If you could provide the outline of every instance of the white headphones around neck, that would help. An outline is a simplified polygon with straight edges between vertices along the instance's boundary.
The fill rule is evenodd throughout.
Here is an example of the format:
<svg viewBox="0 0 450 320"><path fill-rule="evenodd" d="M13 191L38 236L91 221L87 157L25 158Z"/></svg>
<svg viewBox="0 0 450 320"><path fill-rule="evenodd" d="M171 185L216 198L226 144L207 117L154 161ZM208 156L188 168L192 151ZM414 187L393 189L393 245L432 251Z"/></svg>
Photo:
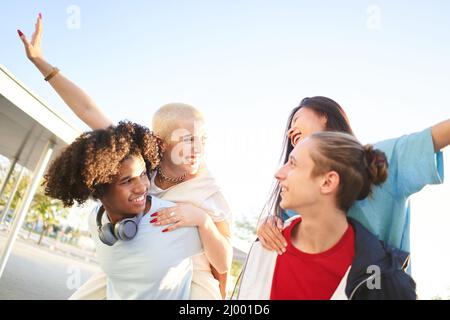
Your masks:
<svg viewBox="0 0 450 320"><path fill-rule="evenodd" d="M109 222L103 225L102 224L102 217L105 210L102 205L98 210L96 219L99 237L102 242L107 245L110 246L114 245L118 240L128 241L133 239L136 235L138 231L138 226L141 219L143 215L143 213L137 215L131 218L127 218L122 220L118 222L114 225ZM147 199L151 198L147 195Z"/></svg>

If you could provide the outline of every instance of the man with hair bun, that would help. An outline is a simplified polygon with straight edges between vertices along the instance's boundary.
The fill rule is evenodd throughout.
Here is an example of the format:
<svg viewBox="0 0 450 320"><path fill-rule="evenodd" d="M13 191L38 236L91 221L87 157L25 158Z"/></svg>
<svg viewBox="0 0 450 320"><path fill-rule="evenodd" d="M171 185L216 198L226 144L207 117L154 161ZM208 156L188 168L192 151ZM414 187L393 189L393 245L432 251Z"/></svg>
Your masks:
<svg viewBox="0 0 450 320"><path fill-rule="evenodd" d="M405 271L409 260L409 254L386 245L357 221L347 216L347 212L356 200L369 197L374 186L381 185L388 176L388 164L384 153L370 146L362 146L352 135L335 132L323 132L313 134L297 144L289 156L289 160L275 175L281 186L281 208L303 213L285 221L282 233L287 242L286 252L282 255L264 249L260 241L254 243L243 270L237 299L312 300L340 300L397 299L416 300L415 283Z"/></svg>
<svg viewBox="0 0 450 320"><path fill-rule="evenodd" d="M410 217L411 213L409 197L418 192L427 185L442 184L444 177L443 154L441 150L450 144L450 118L420 131L381 141L374 143L374 147L384 152L390 164L390 174L385 183L379 187L374 188L372 196L360 201L355 202L348 212L349 216L357 220L381 240L390 245L403 251L410 252ZM315 96L302 99L300 104L291 111L287 122L282 154L281 158L282 164L287 162L290 153L298 142L316 132L330 131L337 132L344 132L355 136L345 111L336 101L324 96ZM279 185L275 186L262 215L267 215L258 228L257 233L259 240L266 249L275 250L281 255L285 249L286 243L281 233L283 221L291 216L302 213L282 209L279 204L281 200ZM410 266L407 272L411 272Z"/></svg>

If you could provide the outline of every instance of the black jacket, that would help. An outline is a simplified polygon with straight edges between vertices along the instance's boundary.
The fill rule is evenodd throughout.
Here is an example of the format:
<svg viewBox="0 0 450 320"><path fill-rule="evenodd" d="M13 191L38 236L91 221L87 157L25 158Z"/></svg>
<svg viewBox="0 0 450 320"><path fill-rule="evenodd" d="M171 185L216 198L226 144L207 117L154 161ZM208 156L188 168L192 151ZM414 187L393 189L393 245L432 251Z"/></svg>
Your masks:
<svg viewBox="0 0 450 320"><path fill-rule="evenodd" d="M405 271L409 262L409 254L385 244L363 226L356 220L349 218L349 221L353 227L355 232L355 254L347 280L345 291L346 295L351 300L413 300L417 299L416 292L416 285L414 281Z"/></svg>

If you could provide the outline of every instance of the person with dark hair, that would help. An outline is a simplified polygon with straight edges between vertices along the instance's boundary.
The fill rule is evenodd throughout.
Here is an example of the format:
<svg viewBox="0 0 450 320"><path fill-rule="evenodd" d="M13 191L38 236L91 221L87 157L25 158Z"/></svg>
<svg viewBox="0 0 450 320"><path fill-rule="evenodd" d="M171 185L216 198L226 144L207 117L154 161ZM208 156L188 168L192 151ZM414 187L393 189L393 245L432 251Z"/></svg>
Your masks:
<svg viewBox="0 0 450 320"><path fill-rule="evenodd" d="M365 227L386 243L404 251L410 252L410 207L408 197L421 190L425 185L442 183L443 177L443 162L441 149L450 144L450 119L423 131L376 143L373 145L385 153L390 164L390 174L386 182L381 186L375 188L372 195L363 200L358 201L348 210L348 215L358 221ZM354 136L354 134L347 117L342 107L330 98L318 96L303 99L299 106L292 111L288 120L283 148L282 161L286 163L295 145L313 133L327 131L343 132ZM275 250L280 254L285 252L287 243L281 232L282 228L282 221L294 215L303 213L280 208L281 190L278 182L262 214L269 217L262 219L257 231L258 238L266 249Z"/></svg>
<svg viewBox="0 0 450 320"><path fill-rule="evenodd" d="M265 250L259 241L253 244L244 267L238 292L237 299L310 300L348 299L352 300L381 299L416 299L415 284L412 278L405 272L409 259L409 254L386 245L358 222L347 215L348 211L355 201L368 197L376 186L380 186L388 178L388 163L384 153L370 145L362 146L352 135L335 132L322 132L313 134L298 143L290 154L288 161L275 175L280 184L281 208L303 213L284 222L282 233L287 242L286 254L278 255L273 251Z"/></svg>
<svg viewBox="0 0 450 320"><path fill-rule="evenodd" d="M61 200L65 206L71 206L75 203L82 204L89 199L98 200L101 204L89 218L89 224L96 249L100 266L106 277L106 299L189 299L193 271L192 266L192 257L203 252L199 234L195 227L180 228L168 234L162 233L164 226L154 226L150 224L151 215L164 207L174 206L174 203L153 197L148 195L150 184L149 178L159 164L161 156L161 141L146 128L130 122L121 122L117 125L84 133L62 151L50 166L44 181L46 195ZM90 286L93 291L98 290L94 286Z"/></svg>

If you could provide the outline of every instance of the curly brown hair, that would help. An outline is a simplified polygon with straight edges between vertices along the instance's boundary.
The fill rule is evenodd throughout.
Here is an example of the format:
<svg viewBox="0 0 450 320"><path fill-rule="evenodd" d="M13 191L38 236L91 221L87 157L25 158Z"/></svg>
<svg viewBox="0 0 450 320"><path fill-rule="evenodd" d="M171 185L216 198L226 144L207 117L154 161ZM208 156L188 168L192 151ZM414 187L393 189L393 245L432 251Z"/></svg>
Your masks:
<svg viewBox="0 0 450 320"><path fill-rule="evenodd" d="M61 200L66 207L71 206L76 202L81 205L89 198L99 199L104 195L108 186L113 183L119 172L121 162L133 155L139 155L143 157L149 177L159 164L162 156L162 140L155 135L146 127L127 121L123 121L116 126L85 132L66 148L62 152L52 163L45 177L44 185L46 195Z"/></svg>

